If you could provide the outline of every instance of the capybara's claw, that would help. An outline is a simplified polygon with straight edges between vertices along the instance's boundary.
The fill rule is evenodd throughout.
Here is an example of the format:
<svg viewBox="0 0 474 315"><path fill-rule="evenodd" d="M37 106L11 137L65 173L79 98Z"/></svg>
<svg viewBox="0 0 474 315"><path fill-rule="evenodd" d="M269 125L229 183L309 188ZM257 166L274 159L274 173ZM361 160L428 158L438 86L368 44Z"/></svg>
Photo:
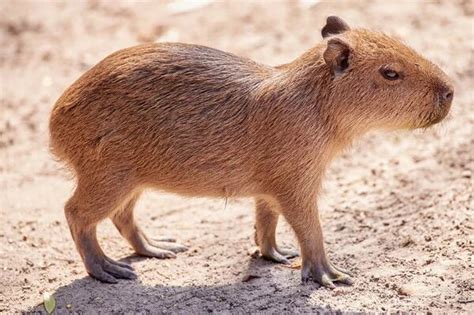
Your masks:
<svg viewBox="0 0 474 315"><path fill-rule="evenodd" d="M133 271L126 267L120 266L126 264L116 262L109 258L101 257L93 257L95 258L86 259L85 261L86 269L90 276L100 281L108 283L116 283L119 281L116 279L126 279L133 280L137 278L136 274Z"/></svg>
<svg viewBox="0 0 474 315"><path fill-rule="evenodd" d="M154 247L164 250L169 251L174 253L178 253L183 252L188 250L188 247L178 243L175 243L175 240L171 241L169 240L171 239L164 240L166 239L162 239L159 241L150 241L149 244Z"/></svg>
<svg viewBox="0 0 474 315"><path fill-rule="evenodd" d="M104 270L115 277L121 279L126 279L133 280L137 278L136 274L131 270L127 268L121 267L117 264L113 264L107 261L106 260L103 266Z"/></svg>
<svg viewBox="0 0 474 315"><path fill-rule="evenodd" d="M161 242L172 242L172 243L176 242L176 239L170 236L160 236L156 238L153 238L154 241Z"/></svg>
<svg viewBox="0 0 474 315"><path fill-rule="evenodd" d="M316 282L325 287L332 289L336 288L335 283L340 283L348 285L352 285L353 281L349 275L345 272L340 271L339 269L328 263L315 265L311 264L303 264L302 273L302 282L307 283L311 279Z"/></svg>
<svg viewBox="0 0 474 315"><path fill-rule="evenodd" d="M331 267L344 274L346 274L351 277L355 275L352 272L348 271L347 270L340 267L333 265L335 264L330 263Z"/></svg>
<svg viewBox="0 0 474 315"><path fill-rule="evenodd" d="M108 262L116 265L120 267L129 269L130 270L134 270L133 266L132 266L129 264L117 261L114 260L106 256L105 258Z"/></svg>
<svg viewBox="0 0 474 315"><path fill-rule="evenodd" d="M289 248L285 248L277 247L277 250L279 253L287 258L294 258L299 256L299 252L296 250Z"/></svg>
<svg viewBox="0 0 474 315"><path fill-rule="evenodd" d="M176 258L176 255L171 251L155 246L150 244L146 244L145 246L138 251L137 252L138 255L156 258L163 259L172 258Z"/></svg>
<svg viewBox="0 0 474 315"><path fill-rule="evenodd" d="M99 267L96 268L98 269L92 270L87 270L88 274L93 278L102 282L112 284L118 283L118 280L113 276L109 274L103 270Z"/></svg>
<svg viewBox="0 0 474 315"><path fill-rule="evenodd" d="M263 258L264 258L271 261L284 264L290 264L290 262L286 257L279 253L275 248L271 247L267 250L265 250L261 252Z"/></svg>

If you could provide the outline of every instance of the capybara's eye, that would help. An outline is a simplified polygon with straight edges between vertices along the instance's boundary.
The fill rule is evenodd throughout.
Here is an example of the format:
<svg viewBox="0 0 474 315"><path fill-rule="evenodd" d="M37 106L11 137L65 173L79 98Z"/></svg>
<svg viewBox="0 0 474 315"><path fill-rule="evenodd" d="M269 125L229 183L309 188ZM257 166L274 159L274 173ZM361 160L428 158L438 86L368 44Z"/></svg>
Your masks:
<svg viewBox="0 0 474 315"><path fill-rule="evenodd" d="M385 79L390 80L396 80L400 78L400 77L399 73L391 69L382 68L381 67L380 72Z"/></svg>

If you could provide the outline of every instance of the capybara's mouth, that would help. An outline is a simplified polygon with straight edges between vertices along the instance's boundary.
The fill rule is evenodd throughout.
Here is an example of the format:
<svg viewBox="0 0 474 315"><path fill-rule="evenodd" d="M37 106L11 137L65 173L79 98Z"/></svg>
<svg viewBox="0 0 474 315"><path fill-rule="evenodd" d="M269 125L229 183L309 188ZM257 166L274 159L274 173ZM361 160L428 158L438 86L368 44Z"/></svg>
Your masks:
<svg viewBox="0 0 474 315"><path fill-rule="evenodd" d="M427 114L427 118L426 121L422 124L421 128L426 128L434 125L442 121L448 115L449 111L450 110L443 110L442 112L438 111L439 112L430 112L428 116Z"/></svg>

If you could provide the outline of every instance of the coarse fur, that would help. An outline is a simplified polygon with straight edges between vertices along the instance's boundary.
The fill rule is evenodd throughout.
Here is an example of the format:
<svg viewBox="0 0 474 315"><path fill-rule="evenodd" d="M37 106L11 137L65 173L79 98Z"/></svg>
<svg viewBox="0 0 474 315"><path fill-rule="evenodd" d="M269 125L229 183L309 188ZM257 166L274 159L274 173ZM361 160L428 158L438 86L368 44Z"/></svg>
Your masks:
<svg viewBox="0 0 474 315"><path fill-rule="evenodd" d="M72 168L77 178L77 188L64 208L73 238L89 274L104 282L116 282L118 278L136 278L130 266L112 260L103 253L96 240L96 224L109 217L138 254L162 258L174 257L174 253L185 250L184 246L164 240L155 244L145 236L133 220L133 208L142 190L149 187L189 196L232 197L254 197L256 201L256 241L265 257L283 263L296 253L277 247L275 239L275 230L279 215L283 215L295 232L300 246L303 262L302 277L305 281L311 278L325 286L334 287L333 282L352 283L348 273L332 265L326 257L316 201L323 175L330 161L356 138L373 129L411 129L429 126L442 120L448 113L453 95L453 88L448 77L436 66L402 43L381 33L360 29L351 29L341 18L329 17L322 31L324 39L293 62L276 67L267 66L242 57L203 46L174 43L147 44L121 50L107 57L87 72L63 93L53 109L50 122L51 147L54 153Z"/></svg>

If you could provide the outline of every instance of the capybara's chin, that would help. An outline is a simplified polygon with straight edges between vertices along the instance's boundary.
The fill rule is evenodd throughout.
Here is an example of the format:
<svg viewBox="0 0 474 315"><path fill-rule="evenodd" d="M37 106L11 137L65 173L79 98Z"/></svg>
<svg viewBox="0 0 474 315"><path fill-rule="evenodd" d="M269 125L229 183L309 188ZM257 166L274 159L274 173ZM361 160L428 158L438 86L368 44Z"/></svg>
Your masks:
<svg viewBox="0 0 474 315"><path fill-rule="evenodd" d="M428 112L424 115L423 120L417 128L428 128L433 126L443 121L448 115L450 110L451 104L447 105L443 106L445 107L441 107L438 105L433 106L433 110Z"/></svg>

